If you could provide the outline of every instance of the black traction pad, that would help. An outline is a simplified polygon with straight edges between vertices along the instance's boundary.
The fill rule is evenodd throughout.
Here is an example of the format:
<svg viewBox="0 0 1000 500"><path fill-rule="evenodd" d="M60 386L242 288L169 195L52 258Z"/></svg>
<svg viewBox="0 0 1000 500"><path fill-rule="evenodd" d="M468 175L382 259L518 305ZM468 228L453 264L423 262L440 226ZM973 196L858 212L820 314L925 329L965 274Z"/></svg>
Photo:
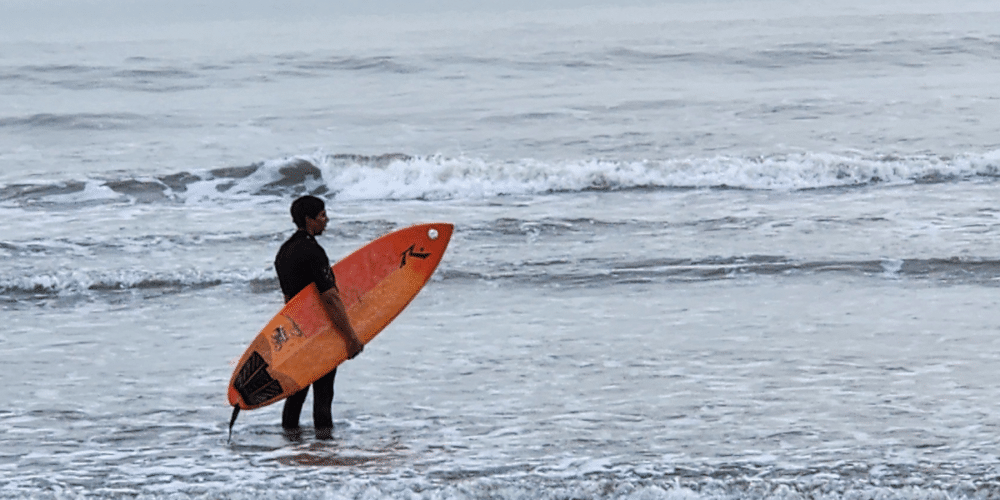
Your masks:
<svg viewBox="0 0 1000 500"><path fill-rule="evenodd" d="M254 352L240 370L234 382L235 387L242 397L245 404L255 406L265 402L281 394L283 389L279 382L270 376L267 370L268 365L259 353Z"/></svg>

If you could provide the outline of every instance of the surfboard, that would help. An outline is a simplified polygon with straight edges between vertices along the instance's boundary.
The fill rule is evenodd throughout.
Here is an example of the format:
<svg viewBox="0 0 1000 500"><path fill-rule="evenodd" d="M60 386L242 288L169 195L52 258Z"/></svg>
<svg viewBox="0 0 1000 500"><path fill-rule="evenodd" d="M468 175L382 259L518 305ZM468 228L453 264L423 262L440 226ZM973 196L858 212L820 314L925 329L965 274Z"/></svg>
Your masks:
<svg viewBox="0 0 1000 500"><path fill-rule="evenodd" d="M317 288L314 283L300 292L282 308L256 336L237 363L228 388L228 402L235 407L230 429L240 409L255 409L275 403L306 387L348 359L346 343L323 310ZM367 344L401 313L428 281L440 262L452 235L453 225L445 223L432 223L413 226L384 235L337 262L332 268L348 317L360 340Z"/></svg>

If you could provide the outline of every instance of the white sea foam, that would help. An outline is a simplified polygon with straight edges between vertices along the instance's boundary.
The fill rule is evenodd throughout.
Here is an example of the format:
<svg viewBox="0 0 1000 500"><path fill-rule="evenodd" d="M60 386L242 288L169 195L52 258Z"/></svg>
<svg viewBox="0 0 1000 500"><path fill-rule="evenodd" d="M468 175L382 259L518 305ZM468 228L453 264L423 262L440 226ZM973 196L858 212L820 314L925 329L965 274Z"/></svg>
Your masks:
<svg viewBox="0 0 1000 500"><path fill-rule="evenodd" d="M246 285L254 281L267 282L273 280L273 270L265 268L254 270L224 270L204 271L189 269L169 271L144 270L132 270L128 269L84 271L80 270L59 270L42 274L0 277L0 289L3 293L44 294L79 293L89 291L103 291L184 288L197 288L229 284Z"/></svg>
<svg viewBox="0 0 1000 500"><path fill-rule="evenodd" d="M706 188L719 187L754 190L793 190L847 187L876 184L900 184L1000 176L1000 152L994 151L983 155L966 155L954 158L919 156L905 158L809 153L758 158L717 157L635 161L589 160L568 160L553 162L527 160L498 162L472 158L454 158L434 157L397 159L384 166L356 163L347 167L324 156L308 158L319 166L326 186L344 200L373 199L424 199L478 198L490 196L646 188ZM270 168L280 168L280 164L271 163Z"/></svg>
<svg viewBox="0 0 1000 500"><path fill-rule="evenodd" d="M84 185L83 189L79 191L63 194L51 195L45 198L47 202L61 204L86 204L92 202L117 201L123 200L125 198L111 189L103 183L95 180L89 180Z"/></svg>

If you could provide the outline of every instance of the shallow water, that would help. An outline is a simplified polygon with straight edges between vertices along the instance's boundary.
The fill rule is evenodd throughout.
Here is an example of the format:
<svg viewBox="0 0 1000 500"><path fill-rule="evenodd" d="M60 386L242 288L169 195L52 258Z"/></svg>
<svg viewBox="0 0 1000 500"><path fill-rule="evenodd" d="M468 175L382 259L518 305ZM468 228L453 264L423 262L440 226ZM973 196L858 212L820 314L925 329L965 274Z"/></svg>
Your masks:
<svg viewBox="0 0 1000 500"><path fill-rule="evenodd" d="M131 299L119 305L81 305L56 315L70 316L58 341L37 325L16 323L18 349L5 349L5 365L17 367L29 382L5 397L18 411L4 412L5 462L12 475L7 491L52 491L53 485L103 496L118 492L187 495L284 494L286 481L309 496L324 491L314 483L324 477L338 494L468 490L478 497L499 486L515 490L585 489L604 483L742 497L784 485L804 493L906 494L902 486L938 491L994 494L997 388L990 382L997 341L981 318L990 316L996 301L982 298L982 286L946 285L840 275L834 276L752 277L694 283L620 284L596 288L553 286L532 288L432 282L416 303L357 360L343 366L337 386L337 426L333 441L315 441L307 427L300 443L280 434L278 407L243 413L232 442L226 443L227 415L223 393L231 368L221 361L243 349L231 329L250 329L272 312L219 288L144 299L142 319L136 318ZM53 380L51 359L60 359L64 370ZM217 318L206 311L230 310L233 317ZM78 319L99 314L99 322Z"/></svg>

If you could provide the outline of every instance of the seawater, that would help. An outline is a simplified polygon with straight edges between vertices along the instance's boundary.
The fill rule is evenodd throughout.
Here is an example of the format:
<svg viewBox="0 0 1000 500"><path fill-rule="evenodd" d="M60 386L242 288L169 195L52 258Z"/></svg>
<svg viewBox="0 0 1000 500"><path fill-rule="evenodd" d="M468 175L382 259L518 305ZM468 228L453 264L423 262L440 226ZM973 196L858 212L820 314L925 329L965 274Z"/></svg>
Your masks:
<svg viewBox="0 0 1000 500"><path fill-rule="evenodd" d="M455 498L891 499L992 498L1000 496L997 309L1000 260L998 58L1000 9L988 2L692 2L581 4L303 6L294 2L278 13L258 3L184 11L104 0L87 4L7 2L0 42L0 367L0 496L7 498ZM314 439L307 411L303 436L291 439L280 431L280 405L241 414L229 441L225 390L236 358L282 303L271 262L292 229L287 206L305 192L326 198L332 222L321 242L334 259L389 231L420 222L449 221L457 226L450 248L432 281L392 325L338 373L333 440Z"/></svg>

